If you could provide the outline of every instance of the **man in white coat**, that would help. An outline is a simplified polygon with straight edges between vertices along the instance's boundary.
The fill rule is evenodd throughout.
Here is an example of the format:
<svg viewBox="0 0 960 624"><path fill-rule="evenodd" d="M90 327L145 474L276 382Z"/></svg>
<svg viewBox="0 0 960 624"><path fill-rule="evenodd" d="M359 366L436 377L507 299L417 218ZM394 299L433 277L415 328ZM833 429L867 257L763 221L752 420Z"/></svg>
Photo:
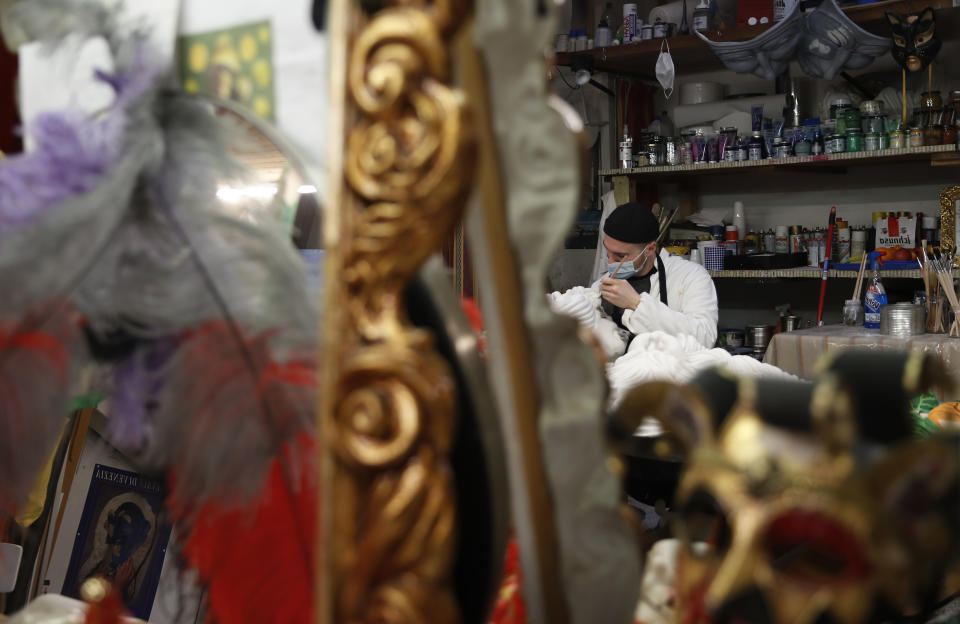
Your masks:
<svg viewBox="0 0 960 624"><path fill-rule="evenodd" d="M646 206L638 203L627 203L616 208L605 220L603 244L607 253L608 274L593 284L592 289L600 291L602 314L616 323L627 343L638 334L659 331L672 335L690 335L706 348L713 347L717 337L718 304L713 280L702 266L659 250L656 241L659 229L657 220Z"/></svg>

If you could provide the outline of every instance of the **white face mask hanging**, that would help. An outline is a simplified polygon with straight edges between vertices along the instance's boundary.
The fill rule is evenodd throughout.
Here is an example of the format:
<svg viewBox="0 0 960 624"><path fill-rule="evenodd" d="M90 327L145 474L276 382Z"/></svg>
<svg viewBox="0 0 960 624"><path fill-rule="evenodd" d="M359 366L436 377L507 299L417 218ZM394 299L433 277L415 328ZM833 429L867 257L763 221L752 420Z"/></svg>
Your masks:
<svg viewBox="0 0 960 624"><path fill-rule="evenodd" d="M661 45L661 51L656 63L655 70L656 77L664 90L665 97L669 99L673 91L675 72L674 64L665 38ZM665 44L666 46L666 52L662 51Z"/></svg>

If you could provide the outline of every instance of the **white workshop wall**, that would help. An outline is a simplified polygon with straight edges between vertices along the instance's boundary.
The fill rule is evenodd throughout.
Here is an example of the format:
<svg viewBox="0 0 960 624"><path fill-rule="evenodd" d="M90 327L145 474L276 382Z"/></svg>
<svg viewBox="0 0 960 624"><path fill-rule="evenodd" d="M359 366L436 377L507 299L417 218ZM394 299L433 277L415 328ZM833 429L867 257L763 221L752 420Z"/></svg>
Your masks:
<svg viewBox="0 0 960 624"><path fill-rule="evenodd" d="M273 32L273 56L275 84L276 123L280 130L322 171L325 160L327 130L326 125L328 93L328 60L327 37L314 29L310 18L313 0L183 0L179 30L181 34L194 34L231 27L264 19L270 20ZM314 184L321 188L325 181L322 175Z"/></svg>

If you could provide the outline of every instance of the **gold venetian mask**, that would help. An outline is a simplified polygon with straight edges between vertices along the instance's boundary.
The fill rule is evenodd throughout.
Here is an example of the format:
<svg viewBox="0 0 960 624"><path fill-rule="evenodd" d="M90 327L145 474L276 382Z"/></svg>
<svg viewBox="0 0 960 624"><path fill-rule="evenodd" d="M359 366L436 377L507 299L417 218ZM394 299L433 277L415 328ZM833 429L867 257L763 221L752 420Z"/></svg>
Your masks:
<svg viewBox="0 0 960 624"><path fill-rule="evenodd" d="M847 353L829 363L817 383L734 379L712 370L687 387L668 390L662 386L637 389L623 409L642 407L655 413L687 452L687 463L675 499L681 545L677 559L676 613L678 622L866 623L924 610L924 601L936 593L960 541L958 487L960 483L960 436L944 434L914 442L907 398L944 379L938 361L919 355ZM860 372L882 368L878 379ZM862 366L870 356L872 369Z"/></svg>

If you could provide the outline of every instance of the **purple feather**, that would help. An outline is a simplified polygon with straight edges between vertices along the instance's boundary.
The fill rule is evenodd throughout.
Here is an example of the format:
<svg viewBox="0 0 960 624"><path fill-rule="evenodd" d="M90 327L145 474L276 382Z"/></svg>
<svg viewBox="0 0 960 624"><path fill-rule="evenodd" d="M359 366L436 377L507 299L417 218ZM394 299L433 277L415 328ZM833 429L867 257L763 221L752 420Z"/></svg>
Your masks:
<svg viewBox="0 0 960 624"><path fill-rule="evenodd" d="M110 413L109 430L111 442L124 450L139 450L149 439L151 415L158 398L162 393L169 363L176 349L178 341L173 339L159 339L141 342L135 354L116 367L114 375L113 401Z"/></svg>
<svg viewBox="0 0 960 624"><path fill-rule="evenodd" d="M99 73L97 77L108 82L118 93L112 106L102 116L91 118L78 111L39 114L29 128L30 135L35 139L36 147L33 151L0 160L0 235L28 224L45 211L70 197L91 191L121 154L125 129L128 123L128 109L152 87L162 69L162 63L143 45L139 45L131 66L109 77Z"/></svg>

